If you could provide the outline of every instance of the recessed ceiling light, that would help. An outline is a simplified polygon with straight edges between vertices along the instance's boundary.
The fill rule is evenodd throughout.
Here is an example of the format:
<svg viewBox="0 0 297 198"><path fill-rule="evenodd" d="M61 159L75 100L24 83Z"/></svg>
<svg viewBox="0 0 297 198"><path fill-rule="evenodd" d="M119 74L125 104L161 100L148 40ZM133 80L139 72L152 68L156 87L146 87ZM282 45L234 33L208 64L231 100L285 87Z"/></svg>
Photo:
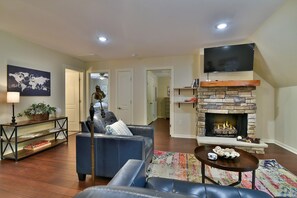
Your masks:
<svg viewBox="0 0 297 198"><path fill-rule="evenodd" d="M100 36L99 35L98 40L103 43L107 41L107 38L104 36Z"/></svg>
<svg viewBox="0 0 297 198"><path fill-rule="evenodd" d="M216 27L217 29L222 30L226 28L227 26L227 24L225 23L220 23L222 24L218 24Z"/></svg>

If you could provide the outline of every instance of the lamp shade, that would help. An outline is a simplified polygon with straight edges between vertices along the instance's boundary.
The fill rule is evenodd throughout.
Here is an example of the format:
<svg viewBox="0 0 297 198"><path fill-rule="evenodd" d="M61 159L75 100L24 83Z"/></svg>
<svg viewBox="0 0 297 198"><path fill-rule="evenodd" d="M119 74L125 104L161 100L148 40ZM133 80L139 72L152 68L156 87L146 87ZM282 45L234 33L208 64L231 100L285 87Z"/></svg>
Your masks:
<svg viewBox="0 0 297 198"><path fill-rule="evenodd" d="M20 92L7 92L7 103L19 103L20 101Z"/></svg>

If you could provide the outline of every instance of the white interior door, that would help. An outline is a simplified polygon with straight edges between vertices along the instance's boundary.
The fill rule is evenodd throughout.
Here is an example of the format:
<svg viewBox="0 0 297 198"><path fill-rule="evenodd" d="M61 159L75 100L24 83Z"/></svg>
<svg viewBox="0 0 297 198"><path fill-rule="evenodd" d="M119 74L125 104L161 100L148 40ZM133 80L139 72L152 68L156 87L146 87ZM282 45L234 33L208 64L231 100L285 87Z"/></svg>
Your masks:
<svg viewBox="0 0 297 198"><path fill-rule="evenodd" d="M79 89L80 85L79 84L79 77L80 73L77 71L66 69L65 72L65 80L66 84L65 87L66 91L65 89L66 111L66 115L68 118L68 127L69 131L79 131L79 118L80 112L79 105L80 107L79 100L79 94L80 96Z"/></svg>
<svg viewBox="0 0 297 198"><path fill-rule="evenodd" d="M121 70L117 71L117 88L116 86L117 92L117 100L116 112L117 118L122 120L127 124L132 124L133 119L132 112L133 112L132 107L132 84L133 86L132 77L132 71L130 70Z"/></svg>
<svg viewBox="0 0 297 198"><path fill-rule="evenodd" d="M154 80L150 71L148 71L147 74L147 122L148 124L152 122L153 122L154 118L154 91L155 93L154 86Z"/></svg>

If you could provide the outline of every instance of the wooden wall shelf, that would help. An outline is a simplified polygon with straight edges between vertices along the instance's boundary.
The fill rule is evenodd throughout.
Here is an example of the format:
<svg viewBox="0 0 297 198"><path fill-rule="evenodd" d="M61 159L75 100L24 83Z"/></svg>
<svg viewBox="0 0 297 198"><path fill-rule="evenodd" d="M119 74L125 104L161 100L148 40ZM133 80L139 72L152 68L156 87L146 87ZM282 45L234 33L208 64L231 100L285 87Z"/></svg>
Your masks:
<svg viewBox="0 0 297 198"><path fill-rule="evenodd" d="M260 84L260 80L230 80L228 81L204 81L200 82L200 87L228 87L245 86L259 86Z"/></svg>
<svg viewBox="0 0 297 198"><path fill-rule="evenodd" d="M174 88L174 90L177 90L179 95L181 94L181 90L192 90L193 91L193 95L194 95L196 90L197 90L197 87L193 88L187 87L183 87L185 88Z"/></svg>

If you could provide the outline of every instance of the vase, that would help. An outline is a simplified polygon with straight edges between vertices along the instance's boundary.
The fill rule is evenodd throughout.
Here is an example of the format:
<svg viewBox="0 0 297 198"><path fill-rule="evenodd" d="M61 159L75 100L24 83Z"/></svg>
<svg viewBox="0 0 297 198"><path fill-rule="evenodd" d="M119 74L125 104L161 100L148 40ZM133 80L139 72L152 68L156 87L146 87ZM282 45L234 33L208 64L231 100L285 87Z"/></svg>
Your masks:
<svg viewBox="0 0 297 198"><path fill-rule="evenodd" d="M38 121L47 120L49 119L49 114L47 113L43 114L38 114L32 115L30 116L30 120L34 121Z"/></svg>

